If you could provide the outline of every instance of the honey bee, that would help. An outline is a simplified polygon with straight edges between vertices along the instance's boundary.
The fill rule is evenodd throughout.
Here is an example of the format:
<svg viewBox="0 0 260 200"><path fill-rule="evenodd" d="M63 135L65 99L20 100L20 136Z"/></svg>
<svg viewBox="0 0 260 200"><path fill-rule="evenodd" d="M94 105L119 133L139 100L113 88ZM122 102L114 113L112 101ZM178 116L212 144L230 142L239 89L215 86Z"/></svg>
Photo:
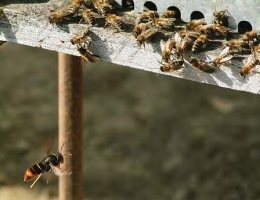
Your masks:
<svg viewBox="0 0 260 200"><path fill-rule="evenodd" d="M202 50L205 49L209 42L209 40L208 40L206 35L202 34L204 35L200 35L194 42L191 49L192 53L197 53Z"/></svg>
<svg viewBox="0 0 260 200"><path fill-rule="evenodd" d="M28 181L34 178L36 178L35 180L30 187L32 188L34 185L44 172L53 172L55 175L60 176L65 175L69 175L73 172L64 171L60 169L60 164L64 163L64 155L70 155L71 157L71 154L61 154L60 152L50 154L49 152L48 155L41 161L28 168L25 172L24 177L24 181ZM62 151L62 148L65 143L62 144L60 151Z"/></svg>
<svg viewBox="0 0 260 200"><path fill-rule="evenodd" d="M153 21L154 26L158 28L158 29L162 29L170 31L170 30L174 29L175 25L174 23L175 19L169 18L164 18L160 17L158 18L154 18Z"/></svg>
<svg viewBox="0 0 260 200"><path fill-rule="evenodd" d="M219 25L228 27L228 16L226 14L226 10L221 10L223 11L216 11L213 13L214 17L214 24L219 24Z"/></svg>
<svg viewBox="0 0 260 200"><path fill-rule="evenodd" d="M146 23L140 23L135 25L133 29L132 33L136 39L141 33L150 28L152 28L152 22L148 22Z"/></svg>
<svg viewBox="0 0 260 200"><path fill-rule="evenodd" d="M102 15L104 17L108 15L113 10L113 6L111 4L115 1L111 0L113 1L100 0L96 0L93 2L93 6L97 9L98 13Z"/></svg>
<svg viewBox="0 0 260 200"><path fill-rule="evenodd" d="M94 15L94 13L91 9L85 8L82 13L82 16L86 23L91 25L95 25L96 23L96 19Z"/></svg>
<svg viewBox="0 0 260 200"><path fill-rule="evenodd" d="M216 24L214 27L215 32L215 36L217 37L226 38L224 39L229 39L231 36L231 32L226 27Z"/></svg>
<svg viewBox="0 0 260 200"><path fill-rule="evenodd" d="M101 60L99 56L95 55L91 52L90 51L88 45L87 47L83 44L77 44L77 49L81 56L83 58L88 62L92 62L90 63L96 62L100 60Z"/></svg>
<svg viewBox="0 0 260 200"><path fill-rule="evenodd" d="M169 62L163 63L162 62L162 66L160 68L161 71L164 72L173 72L181 69L185 67L182 66L184 65L184 61L183 60L179 60L175 59L177 60L170 60Z"/></svg>
<svg viewBox="0 0 260 200"><path fill-rule="evenodd" d="M236 29L237 25L235 19L229 14L227 10L223 10L219 11L215 11L213 14L214 18L214 24L216 24L222 26L228 27L232 29Z"/></svg>
<svg viewBox="0 0 260 200"><path fill-rule="evenodd" d="M158 33L158 30L154 28L149 28L151 29L148 29L140 34L137 38L136 41L137 39L137 43L140 48L141 45L145 45L145 43L147 43L151 37L157 33Z"/></svg>
<svg viewBox="0 0 260 200"><path fill-rule="evenodd" d="M209 38L210 38L214 39L215 37L215 25L213 24L209 24L205 25L201 25L196 27L195 30L197 32L202 33L200 34L204 34Z"/></svg>
<svg viewBox="0 0 260 200"><path fill-rule="evenodd" d="M193 20L192 20L186 24L186 29L190 31L196 31L199 29L197 28L207 24L205 20L206 19L195 19Z"/></svg>
<svg viewBox="0 0 260 200"><path fill-rule="evenodd" d="M159 15L157 11L149 10L147 11L142 13L137 19L136 24L150 22L148 21L152 21L156 18L159 18Z"/></svg>
<svg viewBox="0 0 260 200"><path fill-rule="evenodd" d="M76 44L87 43L88 45L89 47L89 45L92 40L90 36L89 37L90 33L89 29L85 29L87 30L82 30L75 34L70 41L73 45Z"/></svg>
<svg viewBox="0 0 260 200"><path fill-rule="evenodd" d="M260 60L257 58L254 57L256 56L251 54L248 58L246 64L240 69L239 73L243 78L244 80L247 74L248 75L252 70L254 68L258 65L260 65Z"/></svg>
<svg viewBox="0 0 260 200"><path fill-rule="evenodd" d="M200 35L199 33L190 31L191 32L187 32L184 37L181 41L177 43L176 47L176 51L177 55L179 55L183 56L183 54L187 52L189 50L190 50L193 44L199 36Z"/></svg>
<svg viewBox="0 0 260 200"><path fill-rule="evenodd" d="M65 18L72 15L80 8L81 4L78 2L72 2L72 3L68 5L63 7L52 13L51 14L49 17L49 21L52 25L54 23L59 23Z"/></svg>
<svg viewBox="0 0 260 200"><path fill-rule="evenodd" d="M165 44L163 44L161 40L160 44L162 51L162 60L166 62L168 62L169 61L172 54L173 54L172 51L172 50L176 48L176 41L170 38L169 38Z"/></svg>
<svg viewBox="0 0 260 200"><path fill-rule="evenodd" d="M106 25L111 25L111 26L116 28L120 31L125 29L126 28L126 24L123 22L122 18L114 14L108 14L105 19L106 22L104 27L108 26Z"/></svg>
<svg viewBox="0 0 260 200"><path fill-rule="evenodd" d="M226 47L222 50L222 51L213 61L213 65L217 68L218 68L223 64L225 64L233 58L233 56L231 52L230 51L230 47L228 46Z"/></svg>
<svg viewBox="0 0 260 200"><path fill-rule="evenodd" d="M248 42L248 43L253 42L254 43L258 41L259 41L260 38L257 32L258 31L252 30L254 31L249 31L245 33L244 34L242 38L244 38L242 39Z"/></svg>
<svg viewBox="0 0 260 200"><path fill-rule="evenodd" d="M165 11L164 11L161 17L166 18L176 18L177 16L176 15L176 11L172 10L167 10Z"/></svg>
<svg viewBox="0 0 260 200"><path fill-rule="evenodd" d="M231 40L225 45L231 48L230 49L229 51L231 52L232 51L234 53L246 53L250 52L250 47L248 43L244 40L240 39L234 39L232 40Z"/></svg>
<svg viewBox="0 0 260 200"><path fill-rule="evenodd" d="M216 68L210 63L204 61L196 57L191 57L189 63L190 61L190 63L193 67L202 71L206 73L214 73L216 70Z"/></svg>

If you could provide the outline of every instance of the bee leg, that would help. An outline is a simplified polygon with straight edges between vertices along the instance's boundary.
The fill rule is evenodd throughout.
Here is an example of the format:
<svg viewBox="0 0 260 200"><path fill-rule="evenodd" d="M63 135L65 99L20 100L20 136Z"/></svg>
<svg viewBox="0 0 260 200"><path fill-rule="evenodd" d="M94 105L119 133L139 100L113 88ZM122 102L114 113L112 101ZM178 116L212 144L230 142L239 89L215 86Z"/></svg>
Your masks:
<svg viewBox="0 0 260 200"><path fill-rule="evenodd" d="M105 22L105 24L103 28L105 28L110 25L109 24L108 22Z"/></svg>
<svg viewBox="0 0 260 200"><path fill-rule="evenodd" d="M35 180L31 185L30 187L31 189L42 175L44 173L40 173L42 174L39 174L37 178Z"/></svg>
<svg viewBox="0 0 260 200"><path fill-rule="evenodd" d="M78 23L79 25L83 20L83 19L82 17Z"/></svg>
<svg viewBox="0 0 260 200"><path fill-rule="evenodd" d="M118 33L122 31L118 29L113 32L114 33Z"/></svg>

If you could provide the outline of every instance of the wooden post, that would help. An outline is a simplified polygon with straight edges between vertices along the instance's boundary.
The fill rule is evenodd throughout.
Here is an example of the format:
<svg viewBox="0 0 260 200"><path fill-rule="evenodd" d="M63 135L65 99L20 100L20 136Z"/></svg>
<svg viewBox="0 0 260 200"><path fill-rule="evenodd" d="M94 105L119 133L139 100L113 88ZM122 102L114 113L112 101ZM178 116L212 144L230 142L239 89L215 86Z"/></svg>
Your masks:
<svg viewBox="0 0 260 200"><path fill-rule="evenodd" d="M59 107L59 148L65 141L65 144L62 150L62 153L71 153L73 156L64 155L65 159L63 169L68 171L72 171L72 174L67 176L61 176L59 180L59 200L83 200L83 178L82 159L83 155L82 132L82 106L83 88L82 90L83 80L81 58L79 57L66 54L62 53L59 53L58 58L58 75L59 101L58 99Z"/></svg>

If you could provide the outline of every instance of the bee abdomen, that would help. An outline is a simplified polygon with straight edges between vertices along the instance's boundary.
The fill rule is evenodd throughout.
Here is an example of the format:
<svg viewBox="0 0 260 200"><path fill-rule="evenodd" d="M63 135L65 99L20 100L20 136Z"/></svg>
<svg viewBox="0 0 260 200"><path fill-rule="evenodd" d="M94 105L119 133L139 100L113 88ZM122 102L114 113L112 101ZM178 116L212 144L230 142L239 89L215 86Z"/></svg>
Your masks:
<svg viewBox="0 0 260 200"><path fill-rule="evenodd" d="M48 167L42 163L41 162L34 165L28 169L26 171L24 177L24 181L25 181L29 180L42 173L45 172L49 171Z"/></svg>
<svg viewBox="0 0 260 200"><path fill-rule="evenodd" d="M94 25L96 24L96 18L92 15L87 15L89 16L85 16L84 19L87 24Z"/></svg>
<svg viewBox="0 0 260 200"><path fill-rule="evenodd" d="M118 19L115 21L115 25L118 29L123 30L124 30L126 26L124 22L120 19Z"/></svg>

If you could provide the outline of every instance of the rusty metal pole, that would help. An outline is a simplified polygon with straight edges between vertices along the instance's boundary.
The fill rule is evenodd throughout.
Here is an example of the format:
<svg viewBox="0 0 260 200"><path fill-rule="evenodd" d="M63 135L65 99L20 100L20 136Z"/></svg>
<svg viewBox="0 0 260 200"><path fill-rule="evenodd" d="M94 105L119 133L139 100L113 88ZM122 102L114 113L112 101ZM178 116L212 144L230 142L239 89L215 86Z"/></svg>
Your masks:
<svg viewBox="0 0 260 200"><path fill-rule="evenodd" d="M62 167L66 170L71 170L73 174L66 176L61 176L59 180L59 200L83 200L83 161L82 126L82 118L83 79L81 59L82 58L66 54L59 53L58 58L58 85L59 93L58 91L59 98L58 102L59 116L59 148L65 142L66 142L62 150L62 153L71 153L72 156L65 156L65 161Z"/></svg>

